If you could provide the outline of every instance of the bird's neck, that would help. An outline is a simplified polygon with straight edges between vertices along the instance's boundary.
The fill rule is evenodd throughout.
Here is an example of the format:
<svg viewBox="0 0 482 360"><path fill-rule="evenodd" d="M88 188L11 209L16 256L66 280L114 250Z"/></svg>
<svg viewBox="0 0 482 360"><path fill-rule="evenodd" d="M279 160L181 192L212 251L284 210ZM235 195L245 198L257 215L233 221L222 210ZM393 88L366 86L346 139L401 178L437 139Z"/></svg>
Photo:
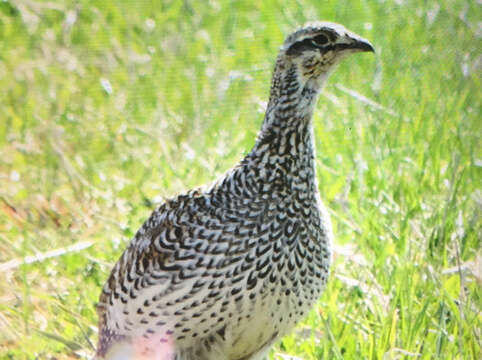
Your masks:
<svg viewBox="0 0 482 360"><path fill-rule="evenodd" d="M273 78L271 89L270 98L261 130L259 134L252 152L262 154L267 152L275 158L282 156L288 156L294 161L300 161L306 165L307 156L311 158L314 148L312 121L313 111L322 85L320 81L301 82L295 65L288 69L279 69L283 65L278 63Z"/></svg>
<svg viewBox="0 0 482 360"><path fill-rule="evenodd" d="M285 71L275 71L271 92L270 99L263 124L253 149L244 160L243 163L252 169L260 169L255 177L270 191L276 189L277 184L283 183L283 188L288 188L292 191L300 190L305 193L317 193L315 165L315 152L312 120L313 110L321 87L320 83L301 83L297 77L296 69L292 68Z"/></svg>

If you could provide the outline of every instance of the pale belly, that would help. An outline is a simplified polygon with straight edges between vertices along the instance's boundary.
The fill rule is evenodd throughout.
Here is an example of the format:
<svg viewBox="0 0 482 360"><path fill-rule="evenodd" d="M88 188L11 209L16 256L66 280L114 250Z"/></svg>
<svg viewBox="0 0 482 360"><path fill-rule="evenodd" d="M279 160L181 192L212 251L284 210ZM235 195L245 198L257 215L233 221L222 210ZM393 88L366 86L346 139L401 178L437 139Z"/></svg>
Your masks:
<svg viewBox="0 0 482 360"><path fill-rule="evenodd" d="M298 322L307 315L318 298L324 285L320 282L312 294L309 290L309 296L303 291L304 289L299 289L299 293L286 289L278 289L274 292L270 292L260 301L254 304L241 313L236 314L232 322L228 323L225 330L225 350L227 355L227 359L242 359L245 357L251 360L262 359L272 345L286 335L290 333Z"/></svg>

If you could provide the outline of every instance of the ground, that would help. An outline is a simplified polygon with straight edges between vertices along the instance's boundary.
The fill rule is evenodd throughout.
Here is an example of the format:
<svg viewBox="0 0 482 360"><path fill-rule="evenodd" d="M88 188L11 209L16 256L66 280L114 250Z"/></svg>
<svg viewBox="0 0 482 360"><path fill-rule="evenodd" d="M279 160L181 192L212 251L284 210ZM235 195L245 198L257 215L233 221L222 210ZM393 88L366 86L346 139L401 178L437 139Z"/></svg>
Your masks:
<svg viewBox="0 0 482 360"><path fill-rule="evenodd" d="M478 359L481 355L481 208L482 204L481 103L482 34L480 1L445 0L348 1L177 1L62 1L3 0L0 9L0 359L71 359L91 356L97 337L95 303L111 268L136 230L163 198L211 181L235 164L252 146L265 109L274 59L285 36L306 21L320 19L338 22L373 42L377 55L361 54L346 60L332 77L318 102L315 119L319 188L332 216L336 238L335 262L328 287L311 313L291 334L276 345L269 356L281 360L288 354L305 359Z"/></svg>

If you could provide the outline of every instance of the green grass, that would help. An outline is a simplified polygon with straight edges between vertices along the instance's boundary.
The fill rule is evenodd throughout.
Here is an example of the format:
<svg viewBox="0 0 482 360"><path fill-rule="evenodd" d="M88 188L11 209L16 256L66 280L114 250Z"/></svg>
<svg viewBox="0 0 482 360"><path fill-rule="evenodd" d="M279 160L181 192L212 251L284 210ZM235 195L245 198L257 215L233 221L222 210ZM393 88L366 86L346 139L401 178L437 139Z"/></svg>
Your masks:
<svg viewBox="0 0 482 360"><path fill-rule="evenodd" d="M330 80L318 104L315 119L318 173L321 193L332 214L337 246L332 279L316 307L291 335L279 342L270 354L274 360L284 353L308 359L479 359L481 355L481 237L482 173L481 132L481 2L456 0L428 1L282 1L272 0L249 2L216 0L210 1L2 1L0 5L0 269L0 359L69 359L91 355L97 338L95 304L109 271L131 237L161 198L213 180L236 163L250 149L263 117L263 102L267 100L272 66L284 36L308 20L323 19L339 22L373 42L377 55L356 55L344 62ZM91 247L27 264L4 263L87 241ZM367 105L354 91L373 101Z"/></svg>

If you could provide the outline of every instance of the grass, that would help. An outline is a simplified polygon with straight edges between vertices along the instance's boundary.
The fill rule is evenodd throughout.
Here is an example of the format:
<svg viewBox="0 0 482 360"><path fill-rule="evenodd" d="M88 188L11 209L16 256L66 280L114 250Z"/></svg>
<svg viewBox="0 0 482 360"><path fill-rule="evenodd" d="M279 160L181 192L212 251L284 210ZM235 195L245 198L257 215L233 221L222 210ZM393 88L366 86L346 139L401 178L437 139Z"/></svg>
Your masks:
<svg viewBox="0 0 482 360"><path fill-rule="evenodd" d="M426 1L255 1L55 1L0 1L0 285L0 359L74 359L92 354L97 335L95 305L102 285L124 246L162 198L213 180L234 164L250 149L263 117L263 101L267 101L272 65L284 36L307 20L324 19L338 22L371 40L377 50L376 56L358 55L344 62L330 80L318 104L315 119L318 173L321 193L331 211L337 243L333 273L326 291L310 315L271 351L272 360L288 354L306 359L479 359L481 355L481 207L482 203L481 106L481 3L458 0ZM25 263L23 257L45 255Z"/></svg>

